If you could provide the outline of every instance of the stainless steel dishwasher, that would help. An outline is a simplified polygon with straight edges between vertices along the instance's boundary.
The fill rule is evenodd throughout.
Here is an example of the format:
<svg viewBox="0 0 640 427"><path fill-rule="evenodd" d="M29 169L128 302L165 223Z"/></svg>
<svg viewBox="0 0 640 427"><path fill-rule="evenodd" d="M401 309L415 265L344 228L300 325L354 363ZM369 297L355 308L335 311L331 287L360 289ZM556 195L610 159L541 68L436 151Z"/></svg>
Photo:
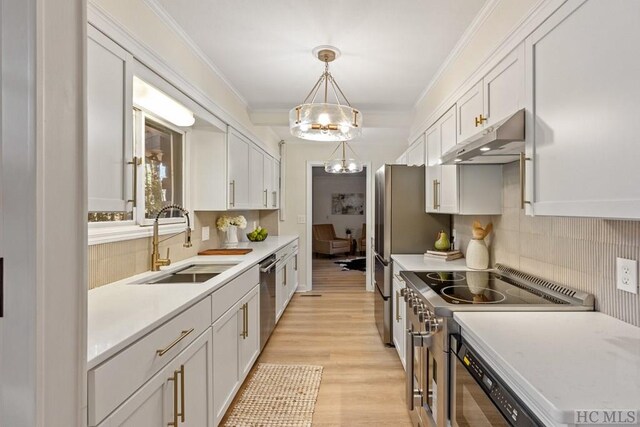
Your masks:
<svg viewBox="0 0 640 427"><path fill-rule="evenodd" d="M260 263L260 346L262 350L266 344L275 326L276 308L276 268L279 261L274 254Z"/></svg>

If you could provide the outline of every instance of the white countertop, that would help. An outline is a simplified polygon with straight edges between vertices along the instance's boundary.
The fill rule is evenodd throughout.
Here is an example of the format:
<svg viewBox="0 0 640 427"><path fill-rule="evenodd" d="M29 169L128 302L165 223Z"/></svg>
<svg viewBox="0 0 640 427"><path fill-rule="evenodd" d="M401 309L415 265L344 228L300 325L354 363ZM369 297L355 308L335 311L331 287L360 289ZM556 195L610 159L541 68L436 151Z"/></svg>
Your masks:
<svg viewBox="0 0 640 427"><path fill-rule="evenodd" d="M470 270L466 265L466 260L463 258L450 261L446 261L434 259L425 259L423 254L419 254L415 255L411 254L400 254L396 255L392 254L391 258L401 266L401 270L414 271L459 271Z"/></svg>
<svg viewBox="0 0 640 427"><path fill-rule="evenodd" d="M462 326L462 335L467 341L540 418L551 425L573 424L575 410L595 410L618 409L640 410L640 328L597 312L458 312L453 317Z"/></svg>
<svg viewBox="0 0 640 427"><path fill-rule="evenodd" d="M152 330L159 325L212 293L240 274L279 249L296 240L299 236L271 236L263 242L243 244L243 247L249 247L254 250L246 255L230 256L197 256L172 264L161 271L172 271L189 264L208 263L239 263L207 282L199 284L171 284L131 285L131 283L159 273L160 272L147 272L88 291L88 326L87 359L88 369L93 368Z"/></svg>

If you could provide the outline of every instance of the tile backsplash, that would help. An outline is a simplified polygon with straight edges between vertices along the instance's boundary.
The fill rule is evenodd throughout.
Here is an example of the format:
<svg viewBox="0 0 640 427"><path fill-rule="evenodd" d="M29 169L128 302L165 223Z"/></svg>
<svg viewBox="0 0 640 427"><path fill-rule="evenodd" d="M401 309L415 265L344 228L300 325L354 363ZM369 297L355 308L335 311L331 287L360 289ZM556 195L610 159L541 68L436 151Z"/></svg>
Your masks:
<svg viewBox="0 0 640 427"><path fill-rule="evenodd" d="M518 163L513 163L503 166L503 214L499 216L469 216L455 215L453 221L459 247L464 253L471 236L472 221L477 220L484 225L488 222L493 222L495 232L486 240L490 248L492 265L500 263L576 289L594 294L596 298L596 309L633 325L640 326L640 296L617 290L615 282L615 258L619 257L640 260L640 221L612 220L597 218L526 216L519 206L520 189Z"/></svg>
<svg viewBox="0 0 640 427"><path fill-rule="evenodd" d="M88 288L91 289L150 270L152 241L151 237L88 246L88 267L89 275ZM170 247L170 259L175 262L197 255L198 252L206 249L219 247L224 239L223 233L217 230L215 223L218 217L225 214L230 215L244 215L248 224L247 229L251 228L254 222L268 229L272 235L276 235L278 227L278 211L235 211L233 212L195 212L195 227L192 232L192 248L186 248L182 246L184 240L182 235L174 237L160 244L160 253L163 258L166 254L166 250ZM210 240L201 241L203 226L210 226ZM239 230L239 238L241 234L244 230ZM160 239L168 237L162 235Z"/></svg>

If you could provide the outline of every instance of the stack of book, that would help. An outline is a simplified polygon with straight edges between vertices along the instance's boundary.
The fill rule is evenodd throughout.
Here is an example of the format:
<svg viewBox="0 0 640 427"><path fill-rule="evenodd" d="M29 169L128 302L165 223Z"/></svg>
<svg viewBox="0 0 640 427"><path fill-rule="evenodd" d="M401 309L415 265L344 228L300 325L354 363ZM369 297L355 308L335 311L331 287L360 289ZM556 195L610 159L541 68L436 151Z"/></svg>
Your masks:
<svg viewBox="0 0 640 427"><path fill-rule="evenodd" d="M449 261L457 259L464 257L463 256L462 252L458 250L446 251L428 250L424 255L424 259L436 259L445 261Z"/></svg>

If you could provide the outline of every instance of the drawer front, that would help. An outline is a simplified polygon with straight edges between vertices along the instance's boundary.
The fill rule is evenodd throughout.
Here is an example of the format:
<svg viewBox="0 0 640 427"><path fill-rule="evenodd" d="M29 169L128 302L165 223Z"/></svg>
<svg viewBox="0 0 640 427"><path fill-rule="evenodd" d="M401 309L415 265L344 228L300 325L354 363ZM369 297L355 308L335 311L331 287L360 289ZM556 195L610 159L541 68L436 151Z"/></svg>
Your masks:
<svg viewBox="0 0 640 427"><path fill-rule="evenodd" d="M245 295L259 283L259 267L255 266L245 272L225 285L220 289L215 291L212 295L212 320L214 322L227 311L231 308Z"/></svg>
<svg viewBox="0 0 640 427"><path fill-rule="evenodd" d="M211 297L207 297L182 313L178 315L94 369L88 372L88 388L89 426L95 426L183 350L211 325Z"/></svg>

